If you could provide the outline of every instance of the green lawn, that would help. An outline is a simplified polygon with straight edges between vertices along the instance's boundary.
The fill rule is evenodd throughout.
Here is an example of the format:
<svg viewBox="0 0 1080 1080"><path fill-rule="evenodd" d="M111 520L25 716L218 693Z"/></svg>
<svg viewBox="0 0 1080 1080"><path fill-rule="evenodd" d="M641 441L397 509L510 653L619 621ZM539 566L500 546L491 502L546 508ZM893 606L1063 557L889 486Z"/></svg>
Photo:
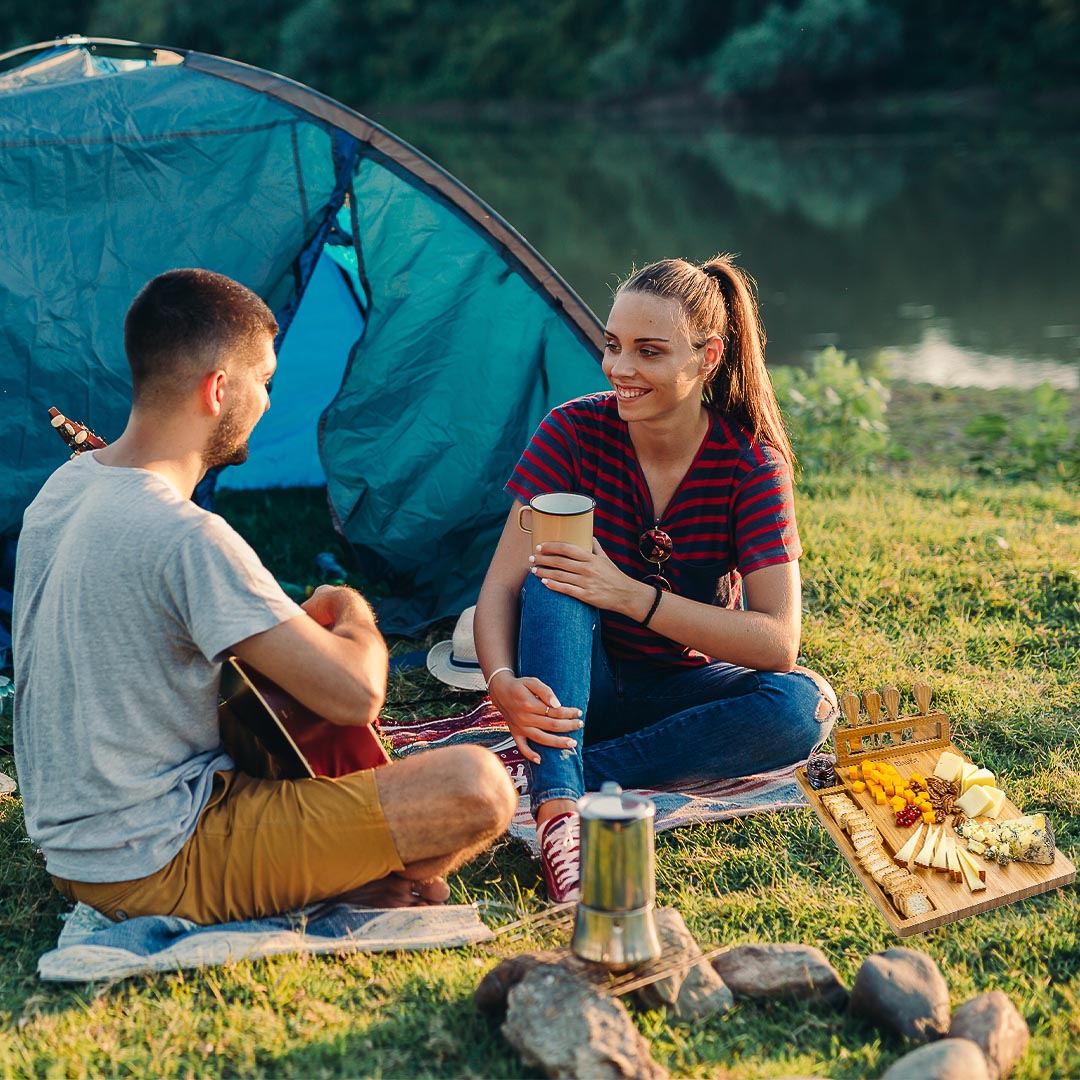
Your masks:
<svg viewBox="0 0 1080 1080"><path fill-rule="evenodd" d="M803 477L799 499L805 588L804 655L843 691L898 684L909 709L913 682L929 680L963 750L996 773L1015 804L1050 813L1061 847L1075 863L1080 853L1080 502L1065 481L1017 482L982 476L956 463L966 417L991 408L986 395L897 387L889 414L893 435L912 459L878 472ZM24 836L20 802L0 800L0 1076L162 1075L401 1076L533 1076L470 1001L482 973L515 949L564 941L539 932L525 942L431 954L277 959L202 972L131 979L114 986L55 986L37 981L35 959L55 941L64 908ZM678 908L702 945L762 941L819 945L850 985L865 955L897 943L809 809L683 830L658 837L658 901ZM1015 1077L1080 1076L1080 906L1075 885L903 941L929 954L944 970L955 1006L987 989L1008 993L1032 1027L1032 1044ZM906 1048L847 1016L795 1005L739 1003L727 1016L696 1025L673 1024L661 1012L636 1014L655 1056L678 1076L877 1075ZM276 496L231 496L220 505L283 580L311 584L313 554L338 548L319 495L287 492ZM505 842L452 881L456 900L496 900L538 910L537 871L517 846ZM421 671L392 677L387 712L393 716L444 714L476 700L452 695ZM13 773L9 715L0 728L0 771ZM1023 395L1007 395L1009 408L1023 412ZM393 641L395 653L418 648L415 642ZM429 635L428 644L450 633L448 623Z"/></svg>

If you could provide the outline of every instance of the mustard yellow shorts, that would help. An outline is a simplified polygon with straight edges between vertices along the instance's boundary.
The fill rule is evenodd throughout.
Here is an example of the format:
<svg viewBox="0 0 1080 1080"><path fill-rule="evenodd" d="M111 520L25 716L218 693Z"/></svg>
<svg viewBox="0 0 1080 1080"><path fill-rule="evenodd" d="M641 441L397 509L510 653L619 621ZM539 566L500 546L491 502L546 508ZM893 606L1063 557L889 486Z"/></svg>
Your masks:
<svg viewBox="0 0 1080 1080"><path fill-rule="evenodd" d="M80 900L115 920L142 915L175 915L203 925L277 914L336 896L403 868L380 803L373 771L369 770L334 779L262 780L237 771L216 773L211 796L190 839L172 861L158 871L141 879L112 883L83 883L53 877L57 889L70 900Z"/></svg>

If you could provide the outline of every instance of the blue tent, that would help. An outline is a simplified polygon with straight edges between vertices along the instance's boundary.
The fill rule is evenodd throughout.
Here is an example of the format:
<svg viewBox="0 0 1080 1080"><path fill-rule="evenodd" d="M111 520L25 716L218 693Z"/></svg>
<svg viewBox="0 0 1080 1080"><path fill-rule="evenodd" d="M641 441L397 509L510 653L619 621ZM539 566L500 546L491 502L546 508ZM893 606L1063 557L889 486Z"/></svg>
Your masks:
<svg viewBox="0 0 1080 1080"><path fill-rule="evenodd" d="M122 429L131 396L122 345L122 316L141 284L168 268L201 265L241 280L268 301L281 326L272 408L255 431L248 465L220 473L217 487L326 485L331 516L368 575L390 582L392 595L380 611L383 630L407 633L472 603L509 505L501 487L536 424L554 404L600 387L601 326L579 298L513 228L435 163L361 114L279 75L206 54L121 42L70 38L0 56L0 401L6 434L0 464L0 535L15 537L24 509L63 454L45 418L51 404L112 438Z"/></svg>

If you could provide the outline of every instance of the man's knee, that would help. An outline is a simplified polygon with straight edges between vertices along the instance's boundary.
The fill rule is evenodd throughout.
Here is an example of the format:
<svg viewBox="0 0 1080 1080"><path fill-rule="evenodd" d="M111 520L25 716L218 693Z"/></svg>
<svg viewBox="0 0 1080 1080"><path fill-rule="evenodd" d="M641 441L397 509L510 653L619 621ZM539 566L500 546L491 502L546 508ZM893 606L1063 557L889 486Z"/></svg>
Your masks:
<svg viewBox="0 0 1080 1080"><path fill-rule="evenodd" d="M397 772L398 785L391 782L396 778L385 777L386 798L384 804L389 814L393 813L400 799L407 796L412 807L422 804L445 820L452 821L454 830L472 835L496 835L507 830L517 805L517 794L506 770L497 756L487 749L474 745L461 745L424 752L400 764L405 767Z"/></svg>
<svg viewBox="0 0 1080 1080"><path fill-rule="evenodd" d="M491 751L477 746L465 745L444 749L447 782L451 789L449 793L456 804L474 823L478 831L495 834L504 832L509 826L517 806L517 793L502 762Z"/></svg>

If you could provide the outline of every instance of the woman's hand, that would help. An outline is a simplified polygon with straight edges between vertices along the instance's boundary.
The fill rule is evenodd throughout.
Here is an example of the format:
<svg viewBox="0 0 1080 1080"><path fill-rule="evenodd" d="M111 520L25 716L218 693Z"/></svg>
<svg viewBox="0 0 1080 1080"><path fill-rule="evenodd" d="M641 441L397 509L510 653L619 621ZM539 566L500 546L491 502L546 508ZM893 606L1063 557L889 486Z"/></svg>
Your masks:
<svg viewBox="0 0 1080 1080"><path fill-rule="evenodd" d="M543 584L552 590L572 596L599 610L614 611L637 618L643 617L645 611L640 611L644 602L646 611L653 593L652 588L624 574L608 557L594 538L592 552L570 544L549 542L539 546L529 558L530 572L541 578Z"/></svg>
<svg viewBox="0 0 1080 1080"><path fill-rule="evenodd" d="M489 696L505 719L519 751L531 762L538 765L541 759L528 741L561 749L576 747L576 740L566 738L565 733L578 731L582 727L581 712L578 708L563 707L551 689L539 679L532 677L515 678L508 670L495 675L488 689Z"/></svg>

